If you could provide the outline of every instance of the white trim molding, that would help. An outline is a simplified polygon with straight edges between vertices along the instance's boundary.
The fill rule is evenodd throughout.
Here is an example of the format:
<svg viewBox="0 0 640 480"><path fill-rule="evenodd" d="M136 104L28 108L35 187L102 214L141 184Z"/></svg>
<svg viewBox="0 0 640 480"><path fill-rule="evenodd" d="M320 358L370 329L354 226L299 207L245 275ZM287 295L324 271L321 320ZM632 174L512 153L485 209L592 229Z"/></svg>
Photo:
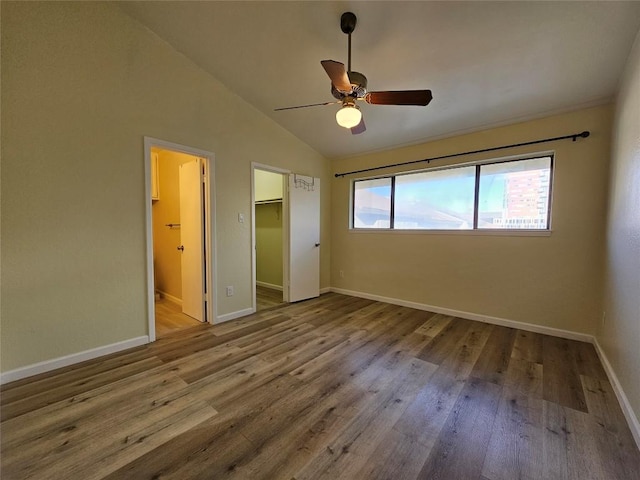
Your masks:
<svg viewBox="0 0 640 480"><path fill-rule="evenodd" d="M218 315L215 324L217 324L225 322L249 315L256 312L256 310L252 308L247 308L242 310L241 310L221 315Z"/></svg>
<svg viewBox="0 0 640 480"><path fill-rule="evenodd" d="M160 290L156 289L156 293L159 293L161 298L165 299L171 302L181 306L182 304L182 299L179 298Z"/></svg>
<svg viewBox="0 0 640 480"><path fill-rule="evenodd" d="M626 395L604 351L600 345L596 337L594 337L593 342L595 348L618 400L638 448L640 449L640 422L636 416Z"/></svg>
<svg viewBox="0 0 640 480"><path fill-rule="evenodd" d="M594 339L592 335L523 322L480 314L469 312L455 310L441 307L371 294L332 287L330 290L336 293L368 299L407 307L472 320L538 333L585 342L593 343Z"/></svg>
<svg viewBox="0 0 640 480"><path fill-rule="evenodd" d="M283 286L272 284L265 282L260 281L256 281L256 285L262 287L280 291L283 291Z"/></svg>
<svg viewBox="0 0 640 480"><path fill-rule="evenodd" d="M125 350L149 343L149 337L145 335L88 350L37 363L5 372L0 375L0 384L3 384L29 377L71 365Z"/></svg>

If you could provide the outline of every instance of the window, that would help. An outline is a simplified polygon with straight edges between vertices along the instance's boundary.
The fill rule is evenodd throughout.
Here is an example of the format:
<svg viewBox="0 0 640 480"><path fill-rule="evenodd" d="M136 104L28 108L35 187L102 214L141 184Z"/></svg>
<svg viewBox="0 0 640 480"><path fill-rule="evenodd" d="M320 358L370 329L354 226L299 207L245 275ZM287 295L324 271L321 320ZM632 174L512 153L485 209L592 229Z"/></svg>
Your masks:
<svg viewBox="0 0 640 480"><path fill-rule="evenodd" d="M354 184L354 197L353 224L354 228L390 228L391 224L391 203L392 177L378 179L358 181Z"/></svg>
<svg viewBox="0 0 640 480"><path fill-rule="evenodd" d="M550 197L552 170L552 155L535 158L488 163L472 166L453 167L365 180L356 180L353 184L353 229L440 230L507 229L544 230L549 228Z"/></svg>
<svg viewBox="0 0 640 480"><path fill-rule="evenodd" d="M395 206L394 229L473 229L474 208L473 210L474 198L475 167L465 167L461 168L441 170L396 176L394 198Z"/></svg>
<svg viewBox="0 0 640 480"><path fill-rule="evenodd" d="M480 166L478 218L477 229L548 229L548 223L551 166L551 157L538 158L485 165Z"/></svg>

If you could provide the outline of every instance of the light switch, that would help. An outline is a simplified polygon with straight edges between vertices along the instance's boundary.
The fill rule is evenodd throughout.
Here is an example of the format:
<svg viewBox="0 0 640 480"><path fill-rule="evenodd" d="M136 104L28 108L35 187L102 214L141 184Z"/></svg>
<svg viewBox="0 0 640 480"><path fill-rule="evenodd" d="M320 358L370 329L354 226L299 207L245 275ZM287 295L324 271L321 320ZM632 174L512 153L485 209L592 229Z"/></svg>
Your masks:
<svg viewBox="0 0 640 480"><path fill-rule="evenodd" d="M244 223L244 214L240 213L238 213L238 222L240 223Z"/></svg>

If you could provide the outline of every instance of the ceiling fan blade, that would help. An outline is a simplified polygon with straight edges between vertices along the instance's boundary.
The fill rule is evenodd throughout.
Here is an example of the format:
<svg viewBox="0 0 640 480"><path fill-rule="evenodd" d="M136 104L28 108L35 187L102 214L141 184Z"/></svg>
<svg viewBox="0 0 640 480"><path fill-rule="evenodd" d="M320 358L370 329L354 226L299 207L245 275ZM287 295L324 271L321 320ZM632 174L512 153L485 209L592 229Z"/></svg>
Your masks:
<svg viewBox="0 0 640 480"><path fill-rule="evenodd" d="M336 101L332 102L327 102L311 104L295 106L286 107L278 108L274 109L274 111L279 111L296 109L303 108L318 106L323 106L341 103L342 102Z"/></svg>
<svg viewBox="0 0 640 480"><path fill-rule="evenodd" d="M365 95L364 99L368 104L385 105L406 105L425 106L429 104L432 99L432 94L430 90L407 90L405 91L392 91L370 92Z"/></svg>
<svg viewBox="0 0 640 480"><path fill-rule="evenodd" d="M351 84L343 63L331 60L323 60L321 63L335 88L340 91L346 93L352 93L352 88Z"/></svg>
<svg viewBox="0 0 640 480"><path fill-rule="evenodd" d="M360 134L365 132L366 130L366 126L364 121L364 117L363 116L359 124L351 129L351 133L354 135Z"/></svg>

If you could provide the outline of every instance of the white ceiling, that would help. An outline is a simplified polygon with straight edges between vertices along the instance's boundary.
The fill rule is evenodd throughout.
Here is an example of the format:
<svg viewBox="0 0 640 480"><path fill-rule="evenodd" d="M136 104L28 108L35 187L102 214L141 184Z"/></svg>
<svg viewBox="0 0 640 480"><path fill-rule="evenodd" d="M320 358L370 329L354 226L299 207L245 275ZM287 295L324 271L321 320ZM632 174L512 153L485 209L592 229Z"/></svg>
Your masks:
<svg viewBox="0 0 640 480"><path fill-rule="evenodd" d="M142 2L120 2L121 8L226 85L231 90L325 156L332 158L379 150L544 115L610 100L615 95L619 77L640 25L640 2L450 2L353 1L217 2ZM333 100L328 79L319 62L325 58L347 63L347 36L340 31L339 18L344 11L355 12L359 20L352 38L352 69L367 75L370 90L432 89L434 99L428 107L388 106L361 104L368 131L355 136L335 123L337 104L275 113L274 108Z"/></svg>

